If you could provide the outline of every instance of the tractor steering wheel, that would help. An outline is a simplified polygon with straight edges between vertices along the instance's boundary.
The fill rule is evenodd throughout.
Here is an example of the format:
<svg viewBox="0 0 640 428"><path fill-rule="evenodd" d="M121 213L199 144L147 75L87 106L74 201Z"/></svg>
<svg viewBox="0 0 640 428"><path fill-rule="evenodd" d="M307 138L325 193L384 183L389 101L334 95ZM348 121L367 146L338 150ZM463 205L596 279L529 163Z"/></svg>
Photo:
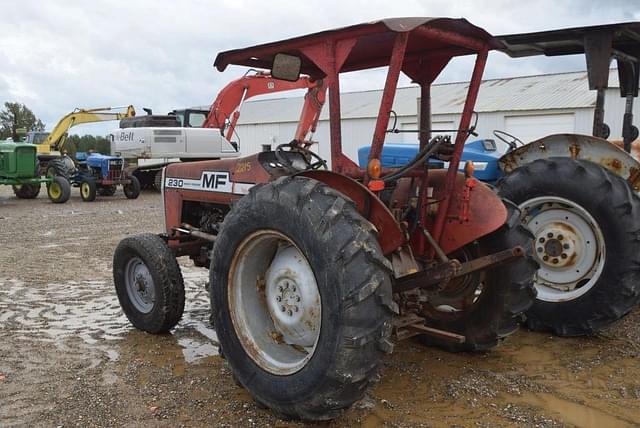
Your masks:
<svg viewBox="0 0 640 428"><path fill-rule="evenodd" d="M293 172L311 170L328 169L327 162L317 154L308 149L291 142L289 143L281 144L277 146L274 153L278 161L287 169ZM294 165L294 160L291 159L290 154L292 153L297 153L301 154L307 166L306 168L301 168ZM285 146L289 150L284 150Z"/></svg>
<svg viewBox="0 0 640 428"><path fill-rule="evenodd" d="M509 146L509 152L518 148L518 143L523 146L526 144L520 139L504 131L498 130L494 130L493 135L505 143Z"/></svg>

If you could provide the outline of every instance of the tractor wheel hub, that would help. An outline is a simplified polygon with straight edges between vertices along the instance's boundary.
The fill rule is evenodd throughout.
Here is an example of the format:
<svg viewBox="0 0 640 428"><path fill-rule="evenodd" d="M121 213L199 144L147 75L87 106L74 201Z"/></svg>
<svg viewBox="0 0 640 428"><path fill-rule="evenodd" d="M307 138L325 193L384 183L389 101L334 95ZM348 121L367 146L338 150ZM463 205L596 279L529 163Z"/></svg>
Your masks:
<svg viewBox="0 0 640 428"><path fill-rule="evenodd" d="M542 263L551 267L564 267L572 265L576 260L579 254L575 245L581 246L580 240L572 227L566 224L554 222L540 229L536 235L536 253L539 259Z"/></svg>
<svg viewBox="0 0 640 428"><path fill-rule="evenodd" d="M535 278L535 283L539 301L559 302L574 299L586 293L595 283L604 265L605 246L602 230L589 212L575 202L564 198L548 196L530 199L520 205L523 215L523 222L535 235L534 252L540 266Z"/></svg>
<svg viewBox="0 0 640 428"><path fill-rule="evenodd" d="M294 246L289 246L278 251L266 276L266 296L270 315L276 328L286 343L306 347L312 347L316 341L320 326L320 299L313 271L300 252Z"/></svg>

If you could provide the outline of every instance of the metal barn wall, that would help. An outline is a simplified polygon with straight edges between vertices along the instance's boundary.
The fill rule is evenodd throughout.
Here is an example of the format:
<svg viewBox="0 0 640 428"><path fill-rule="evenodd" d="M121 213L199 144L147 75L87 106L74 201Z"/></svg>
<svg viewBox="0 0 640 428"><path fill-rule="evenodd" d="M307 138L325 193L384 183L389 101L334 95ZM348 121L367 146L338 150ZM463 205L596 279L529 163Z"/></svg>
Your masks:
<svg viewBox="0 0 640 428"><path fill-rule="evenodd" d="M596 91L589 91L586 82L586 71L548 75L483 81L476 108L479 112L477 132L480 138L494 138L491 132L495 129L505 130L507 118L511 116L539 116L541 121L548 120L555 114L574 114L574 133L591 135ZM247 155L261 150L263 144L270 144L272 148L290 141L294 135L302 102L302 97L251 101L246 103L237 130L243 155ZM355 92L342 94L343 119L342 124L343 151L356 162L358 148L370 144L382 91ZM432 86L433 128L457 128L467 83L452 83ZM399 114L397 128L403 130L417 129L418 87L399 88L393 109ZM610 88L606 93L605 122L611 127L611 139L620 139L625 100L618 94L616 70L611 70ZM328 108L324 108L314 140L321 144L314 149L324 158L328 160L330 151L329 142ZM417 143L417 133L387 134L387 143ZM634 107L635 123L640 122L640 103L636 101ZM541 129L552 129L554 124L541 122ZM477 138L472 136L469 141Z"/></svg>
<svg viewBox="0 0 640 428"><path fill-rule="evenodd" d="M252 124L242 124L237 126L237 133L240 137L241 154L246 155L262 150L262 145L267 144L273 149L279 144L288 143L293 137L297 124L292 122L282 123ZM494 138L492 132L495 128L505 130L505 117L512 115L564 114L569 113L574 114L575 120L575 133L590 134L592 127L593 109L583 108L584 109L548 110L529 110L513 112L495 112L479 113L477 130L479 137L470 136L468 141L483 138ZM343 149L346 155L357 162L357 152L360 147L370 144L375 124L375 118L357 118L342 120L342 131ZM328 161L330 157L329 128L327 120L321 120L313 140L320 142L318 146L313 149ZM440 125L452 124L454 128L458 126L460 115L456 114L433 115L432 121L435 129ZM418 139L416 133L403 133L399 134L387 134L386 143L417 143ZM417 129L417 116L405 116L398 119L397 129ZM498 141L498 146L501 151L506 148Z"/></svg>

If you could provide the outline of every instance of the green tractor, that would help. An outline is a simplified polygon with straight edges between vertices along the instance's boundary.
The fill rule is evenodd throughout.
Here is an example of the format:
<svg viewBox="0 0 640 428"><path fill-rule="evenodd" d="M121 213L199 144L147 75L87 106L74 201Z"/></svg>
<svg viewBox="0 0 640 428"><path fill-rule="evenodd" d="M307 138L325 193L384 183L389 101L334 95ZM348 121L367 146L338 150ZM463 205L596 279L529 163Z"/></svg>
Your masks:
<svg viewBox="0 0 640 428"><path fill-rule="evenodd" d="M71 188L69 182L64 177L56 176L42 177L38 174L37 163L37 148L32 144L28 144L12 142L0 142L0 185L11 185L16 197L23 199L33 199L38 196L42 183L46 183L48 196L53 203L64 203L69 199Z"/></svg>

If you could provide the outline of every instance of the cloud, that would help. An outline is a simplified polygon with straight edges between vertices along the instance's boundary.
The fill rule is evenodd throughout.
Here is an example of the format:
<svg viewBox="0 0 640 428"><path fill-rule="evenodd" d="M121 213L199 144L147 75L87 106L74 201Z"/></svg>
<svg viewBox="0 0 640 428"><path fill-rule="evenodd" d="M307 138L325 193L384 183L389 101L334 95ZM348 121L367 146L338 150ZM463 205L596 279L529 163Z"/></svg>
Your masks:
<svg viewBox="0 0 640 428"><path fill-rule="evenodd" d="M0 19L3 35L0 39L0 102L17 101L25 103L51 128L61 116L77 107L95 107L133 104L139 109L145 105L162 114L174 108L211 103L222 86L245 71L232 66L223 74L214 70L212 65L216 52L391 16L461 16L495 34L541 30L572 26L640 20L638 0L582 1L543 0L527 2L502 0L492 1L411 0L405 1L372 0L308 2L235 0L222 2L201 0L179 1L131 0L125 4L106 0L80 1L50 1L22 0L18 2L5 2ZM581 57L552 60L544 58L513 60L494 52L487 67L486 77L500 77L585 68ZM344 78L342 90L362 90L382 87L384 80L383 69L362 75L351 73ZM470 74L470 59L455 60L446 70L439 81L465 80Z"/></svg>

